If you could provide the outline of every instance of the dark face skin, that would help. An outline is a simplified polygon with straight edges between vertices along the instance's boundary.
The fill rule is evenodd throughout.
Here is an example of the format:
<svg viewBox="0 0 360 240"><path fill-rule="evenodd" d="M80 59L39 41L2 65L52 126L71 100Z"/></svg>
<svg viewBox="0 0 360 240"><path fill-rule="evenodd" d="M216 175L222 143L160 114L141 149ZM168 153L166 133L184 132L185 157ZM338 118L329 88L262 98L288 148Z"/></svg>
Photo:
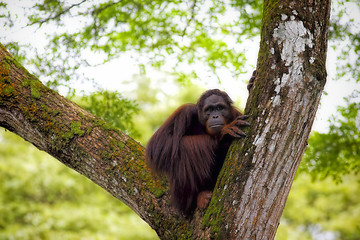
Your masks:
<svg viewBox="0 0 360 240"><path fill-rule="evenodd" d="M203 115L206 120L206 129L209 134L214 136L220 134L222 129L229 121L231 117L231 110L230 108L221 96L215 95L213 95L207 98L206 98L204 102L204 106L202 110Z"/></svg>

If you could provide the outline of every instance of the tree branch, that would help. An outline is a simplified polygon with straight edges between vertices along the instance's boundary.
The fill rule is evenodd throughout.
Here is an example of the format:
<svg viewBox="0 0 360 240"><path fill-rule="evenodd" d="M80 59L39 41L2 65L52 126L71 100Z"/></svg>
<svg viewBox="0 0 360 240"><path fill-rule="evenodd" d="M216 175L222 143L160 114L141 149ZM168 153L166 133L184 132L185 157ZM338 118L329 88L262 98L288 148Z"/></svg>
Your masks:
<svg viewBox="0 0 360 240"><path fill-rule="evenodd" d="M48 153L69 167L84 175L122 201L131 208L154 229L158 229L158 234L162 236L166 235L163 231L180 232L176 228L180 223L184 225L184 220L175 214L169 203L166 181L153 179L148 168L146 167L144 157L144 148L138 143L123 133L112 127L97 117L89 113L44 85L19 64L14 59L0 43L0 126L5 128L17 134L40 149ZM163 228L157 219L164 219L167 223L167 227ZM190 228L186 221L183 229Z"/></svg>
<svg viewBox="0 0 360 240"><path fill-rule="evenodd" d="M50 16L44 19L33 22L31 25L38 24L41 26L43 24L51 20L53 20L57 19L62 15L70 11L72 8L80 5L86 1L88 0L82 0L81 2L74 4L71 5L63 10L59 12L54 16Z"/></svg>
<svg viewBox="0 0 360 240"><path fill-rule="evenodd" d="M169 204L166 181L162 179L154 180L144 162L144 148L132 139L53 91L49 89L17 63L1 44L0 47L0 125L14 132L77 171L86 176L132 208L141 217L157 232L162 239L273 239L298 165L305 148L326 79L326 72L325 68L330 6L330 0L296 1L285 0L276 2L265 0L264 5L262 36L258 60L258 74L251 89L245 112L250 118L251 127L247 132L249 137L244 141L235 141L230 149L219 177L209 207L203 212L198 210L191 218L185 218L174 211Z"/></svg>
<svg viewBox="0 0 360 240"><path fill-rule="evenodd" d="M197 0L194 0L190 10L191 12L191 16L188 20L186 25L181 36L184 37L187 31L187 30L191 23L195 18L195 11L197 10L195 10L197 2Z"/></svg>

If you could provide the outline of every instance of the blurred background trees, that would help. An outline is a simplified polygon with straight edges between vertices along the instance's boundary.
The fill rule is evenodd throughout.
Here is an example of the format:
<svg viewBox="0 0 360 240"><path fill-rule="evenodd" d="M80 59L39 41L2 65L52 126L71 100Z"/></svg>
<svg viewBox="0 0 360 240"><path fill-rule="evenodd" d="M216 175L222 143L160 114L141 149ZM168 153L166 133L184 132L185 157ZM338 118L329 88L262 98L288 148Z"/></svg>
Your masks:
<svg viewBox="0 0 360 240"><path fill-rule="evenodd" d="M53 0L33 1L0 1L0 40L18 60L49 86L133 137L144 145L156 129L175 108L185 102L194 102L206 88L218 87L228 92L241 109L246 100L246 81L255 67L260 30L262 1L218 1L204 0L182 1L57 1ZM336 92L347 91L348 95L335 112L324 100L320 109L319 124L309 139L309 146L302 161L289 197L276 238L281 239L360 239L360 114L359 59L360 1L333 1L328 60L328 85L335 86ZM156 234L126 206L80 175L67 168L13 134L0 130L0 239L157 239ZM332 113L324 117L324 105ZM329 89L329 96L324 92L325 101L334 92Z"/></svg>

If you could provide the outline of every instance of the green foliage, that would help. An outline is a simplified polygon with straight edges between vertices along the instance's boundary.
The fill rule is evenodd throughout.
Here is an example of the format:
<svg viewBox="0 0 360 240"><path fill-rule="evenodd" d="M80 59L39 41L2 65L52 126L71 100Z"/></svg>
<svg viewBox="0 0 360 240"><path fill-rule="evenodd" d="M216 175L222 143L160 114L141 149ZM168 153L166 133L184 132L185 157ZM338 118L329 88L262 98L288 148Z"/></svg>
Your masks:
<svg viewBox="0 0 360 240"><path fill-rule="evenodd" d="M66 167L12 133L4 132L1 128L0 133L0 239L78 239L157 239L156 234L138 217L130 209L99 187L81 175Z"/></svg>
<svg viewBox="0 0 360 240"><path fill-rule="evenodd" d="M8 51L12 53L12 54L16 59L19 63L24 64L22 63L26 62L26 57L27 57L25 52L21 48L25 46L21 46L17 43L13 42L8 42L10 43L5 44L5 47ZM30 46L26 46L29 48L30 48Z"/></svg>
<svg viewBox="0 0 360 240"><path fill-rule="evenodd" d="M137 104L133 101L127 99L123 97L120 93L116 92L106 91L101 91L90 94L92 95L83 96L81 99L74 98L75 102L76 100L80 106L114 126L118 128L122 131L134 137L139 137L139 132L135 130L133 122L133 115L139 112L139 108Z"/></svg>
<svg viewBox="0 0 360 240"><path fill-rule="evenodd" d="M309 140L309 145L303 158L300 170L309 172L315 178L323 179L329 176L337 181L341 180L342 176L349 174L355 174L359 173L360 169L360 103L356 102L351 103L349 99L347 99L348 105L345 107L339 107L338 112L342 115L339 117L332 117L330 124L330 128L328 133L321 133L313 132Z"/></svg>
<svg viewBox="0 0 360 240"><path fill-rule="evenodd" d="M360 176L350 175L346 176L341 184L336 184L330 179L313 182L308 174L299 174L295 180L287 201L282 217L281 222L275 239L280 240L285 240L289 239L296 240L327 239L359 239L360 233L360 197L359 193L360 185Z"/></svg>
<svg viewBox="0 0 360 240"><path fill-rule="evenodd" d="M39 51L33 48L34 58L27 62L36 66L36 75L41 76L47 76L46 81L49 86L56 89L60 86L65 85L69 87L70 83L85 78L79 72L80 68L101 64L122 55L127 52L137 59L141 73L145 73L147 68L164 69L170 74L174 74L182 80L181 76L187 76L193 78L198 76L195 63L204 63L204 68L212 74L217 75L216 68L223 67L230 70L233 75L239 75L242 71L245 62L244 49L240 44L246 38L257 36L260 31L262 1L214 1L210 0L176 1L172 0L162 1L98 1L94 2L84 1L69 1L44 0L33 2L27 13L28 27L35 25L42 29L51 26L54 31L47 32L49 43ZM92 52L96 53L96 58L87 56L83 53ZM15 14L8 13L10 21L14 21ZM9 27L4 21L4 26Z"/></svg>
<svg viewBox="0 0 360 240"><path fill-rule="evenodd" d="M337 56L337 78L353 79L360 82L360 71L357 70L360 68L360 37L359 30L360 24L359 20L360 4L359 0L337 0L339 1L334 1L333 5L335 5L336 10L336 14L331 14L331 19L329 33L329 37L332 41L330 42L330 46L337 49L342 53Z"/></svg>

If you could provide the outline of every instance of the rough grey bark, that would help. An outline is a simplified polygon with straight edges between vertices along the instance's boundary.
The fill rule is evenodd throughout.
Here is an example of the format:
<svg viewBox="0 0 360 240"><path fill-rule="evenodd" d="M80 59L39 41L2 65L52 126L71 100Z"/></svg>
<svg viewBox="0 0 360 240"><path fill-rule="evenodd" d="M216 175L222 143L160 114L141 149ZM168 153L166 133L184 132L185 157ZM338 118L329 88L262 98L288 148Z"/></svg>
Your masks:
<svg viewBox="0 0 360 240"><path fill-rule="evenodd" d="M251 90L245 111L250 117L251 127L248 131L248 138L244 141L237 141L232 145L217 184L209 207L203 212L197 211L192 218L185 218L177 214L169 205L166 180L162 179L153 179L144 162L144 148L135 141L46 87L16 62L2 45L0 49L0 126L16 133L42 150L47 152L68 166L86 176L128 205L157 231L160 238L167 239L272 239L275 235L279 222L297 167L304 152L326 78L325 66L327 45L327 33L329 21L330 1L265 1L261 43L258 61L258 75Z"/></svg>
<svg viewBox="0 0 360 240"><path fill-rule="evenodd" d="M245 113L251 116L249 122L253 125L248 140L244 144L240 144L240 151L235 148L231 150L224 168L223 177L218 183L218 189L223 189L217 193L218 202L212 201L214 209L224 209L211 214L209 219L214 218L209 222L220 227L217 232L219 237L230 239L272 239L275 235L279 222L295 173L307 144L310 131L326 80L326 71L325 67L329 18L330 12L330 1L265 1L264 6L262 35L258 61L258 75L247 102Z"/></svg>

